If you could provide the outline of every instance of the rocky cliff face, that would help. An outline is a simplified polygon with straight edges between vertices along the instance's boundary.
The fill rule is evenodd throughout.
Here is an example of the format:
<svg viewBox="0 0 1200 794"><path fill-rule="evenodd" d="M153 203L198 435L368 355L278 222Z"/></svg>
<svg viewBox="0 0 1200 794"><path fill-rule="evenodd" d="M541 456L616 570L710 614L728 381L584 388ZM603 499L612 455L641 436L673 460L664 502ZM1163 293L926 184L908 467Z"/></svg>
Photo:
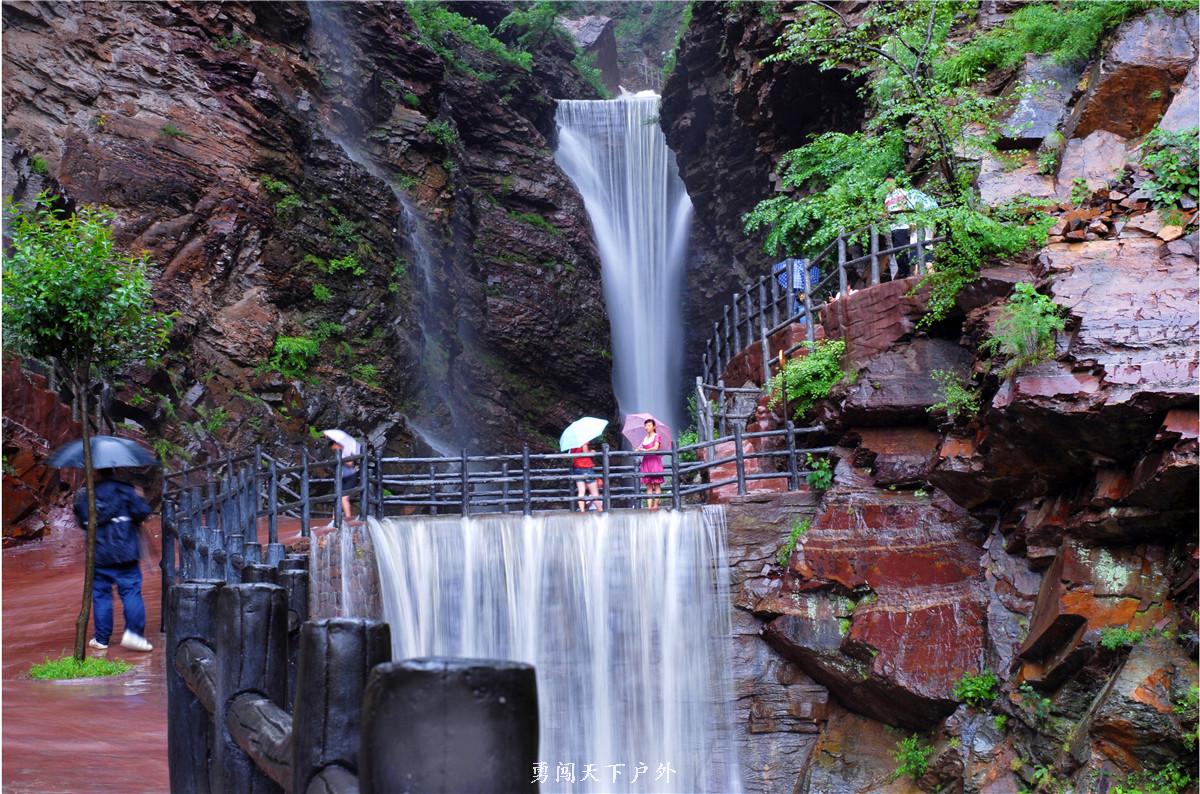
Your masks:
<svg viewBox="0 0 1200 794"><path fill-rule="evenodd" d="M670 148L676 153L681 175L695 206L686 312L689 322L688 371L697 371L701 347L723 305L751 273L761 273L770 260L762 250L762 237L744 234L741 217L772 192L772 173L779 155L805 142L808 136L828 130L852 131L862 123L864 110L853 83L837 70L826 72L796 64L764 64L785 24L780 12L789 5L770 6L765 14L755 4L694 3L692 21L678 45L675 68L663 87L660 119Z"/></svg>
<svg viewBox="0 0 1200 794"><path fill-rule="evenodd" d="M820 494L735 496L728 509L736 608L734 645L749 790L821 792L1106 792L1132 775L1172 765L1195 778L1197 647L1197 337L1200 321L1195 210L1186 203L1167 220L1150 207L1136 153L1142 136L1157 123L1171 129L1195 104L1196 18L1154 10L1121 25L1086 70L1056 77L1031 58L1011 82L1056 80L1035 104L1019 90L1005 144L1011 160L982 163L980 189L987 201L1033 193L1059 202L1049 244L1026 258L984 269L947 322L923 333L916 324L926 307L913 279L881 285L841 299L822 316L825 336L845 339L850 380L822 407L820 417L838 459L832 488ZM1051 360L1004 377L992 373L979 345L993 327L1002 300L1019 280L1035 283L1071 315ZM689 98L671 82L663 114L691 188L723 178L703 161L722 149L680 135L715 107L736 108L738 68L718 58L709 62L709 92ZM975 419L952 421L930 408L943 397L929 373L936 369L979 374L982 409ZM727 34L745 38L714 5L695 18L682 46L720 53ZM719 197L697 197L698 224L740 246L729 202L746 194L730 188ZM915 733L928 767L917 779L895 776L897 742ZM1063 135L1065 152L1057 174L1038 175L1032 151L1055 132ZM771 561L790 529L810 521L785 567ZM993 673L995 691L968 705L961 686ZM780 154L763 131L756 155L764 160ZM776 74L768 94L786 95L789 77ZM1082 178L1092 195L1066 199ZM1155 95L1148 104L1113 99ZM747 156L749 140L728 149Z"/></svg>
<svg viewBox="0 0 1200 794"><path fill-rule="evenodd" d="M426 41L400 4L318 4L332 34L300 3L57 5L15 3L4 7L4 171L6 190L19 200L48 188L75 202L105 203L117 210L119 242L149 252L157 264L154 295L161 308L178 312L169 365L162 373L128 372L108 407L114 421L132 420L194 453L215 442L241 445L258 440L300 442L315 428L338 426L408 449L421 432L480 448L540 445L574 415L612 411L599 266L582 203L552 158L553 92L586 97L583 80L567 78L571 53L544 53L531 73L464 48L453 39ZM285 378L271 362L279 337L316 339L321 351ZM538 75L556 75L549 90Z"/></svg>

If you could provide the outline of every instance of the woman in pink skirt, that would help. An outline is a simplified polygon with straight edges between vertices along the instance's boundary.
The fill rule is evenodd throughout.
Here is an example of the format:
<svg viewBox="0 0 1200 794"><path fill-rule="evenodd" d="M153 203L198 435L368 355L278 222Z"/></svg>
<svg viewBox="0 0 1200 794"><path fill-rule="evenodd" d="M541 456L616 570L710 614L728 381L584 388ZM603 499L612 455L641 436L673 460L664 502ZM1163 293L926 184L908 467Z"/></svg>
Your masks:
<svg viewBox="0 0 1200 794"><path fill-rule="evenodd" d="M646 489L648 494L656 496L661 494L661 487L664 481L663 473L664 467L660 455L644 455L641 460L640 471L643 475L642 482ZM661 440L657 432L656 422L652 419L647 419L644 424L646 434L641 444L636 451L643 452L654 452L661 450ZM647 501L648 508L653 511L659 508L659 498L652 498Z"/></svg>

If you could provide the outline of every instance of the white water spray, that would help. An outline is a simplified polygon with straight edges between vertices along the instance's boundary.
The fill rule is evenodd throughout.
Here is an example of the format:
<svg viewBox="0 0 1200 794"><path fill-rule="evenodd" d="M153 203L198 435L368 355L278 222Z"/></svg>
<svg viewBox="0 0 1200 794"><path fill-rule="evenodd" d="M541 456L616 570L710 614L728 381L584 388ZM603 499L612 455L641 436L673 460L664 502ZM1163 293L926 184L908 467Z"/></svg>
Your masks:
<svg viewBox="0 0 1200 794"><path fill-rule="evenodd" d="M556 117L559 139L555 159L579 190L592 223L602 263L604 289L614 349L614 390L622 413L651 412L676 428L680 429L683 332L680 307L692 206L657 121L659 97L649 91L608 101L559 100Z"/></svg>
<svg viewBox="0 0 1200 794"><path fill-rule="evenodd" d="M607 514L412 518L369 523L380 575L384 616L391 627L394 659L436 655L517 660L536 665L541 728L539 757L549 771L541 792L740 792L742 788L731 733L730 611L723 508L665 512L621 511ZM559 763L574 764L575 783L556 780ZM591 764L594 780L583 781L584 767Z"/></svg>

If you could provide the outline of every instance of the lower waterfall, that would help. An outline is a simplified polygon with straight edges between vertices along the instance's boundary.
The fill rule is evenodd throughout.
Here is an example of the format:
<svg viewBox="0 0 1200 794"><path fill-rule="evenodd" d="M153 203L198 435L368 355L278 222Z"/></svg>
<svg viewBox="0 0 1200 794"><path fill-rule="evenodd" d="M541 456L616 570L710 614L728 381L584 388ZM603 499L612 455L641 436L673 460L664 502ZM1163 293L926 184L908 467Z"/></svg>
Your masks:
<svg viewBox="0 0 1200 794"><path fill-rule="evenodd" d="M453 517L418 517L369 522L382 589L383 615L391 627L394 659L437 655L522 661L536 665L539 698L541 791L636 792L740 792L742 788L732 737L732 691L729 656L731 625L723 507L679 511Z"/></svg>

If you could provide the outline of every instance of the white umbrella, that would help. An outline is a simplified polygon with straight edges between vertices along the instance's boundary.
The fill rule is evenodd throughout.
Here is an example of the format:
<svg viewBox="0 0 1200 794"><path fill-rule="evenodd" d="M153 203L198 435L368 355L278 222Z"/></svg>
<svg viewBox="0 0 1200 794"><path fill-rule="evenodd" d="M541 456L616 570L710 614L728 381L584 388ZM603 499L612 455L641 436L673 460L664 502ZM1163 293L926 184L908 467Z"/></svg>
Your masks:
<svg viewBox="0 0 1200 794"><path fill-rule="evenodd" d="M339 429L329 429L321 432L332 441L342 446L343 456L352 456L359 454L359 444L353 437L344 431Z"/></svg>

